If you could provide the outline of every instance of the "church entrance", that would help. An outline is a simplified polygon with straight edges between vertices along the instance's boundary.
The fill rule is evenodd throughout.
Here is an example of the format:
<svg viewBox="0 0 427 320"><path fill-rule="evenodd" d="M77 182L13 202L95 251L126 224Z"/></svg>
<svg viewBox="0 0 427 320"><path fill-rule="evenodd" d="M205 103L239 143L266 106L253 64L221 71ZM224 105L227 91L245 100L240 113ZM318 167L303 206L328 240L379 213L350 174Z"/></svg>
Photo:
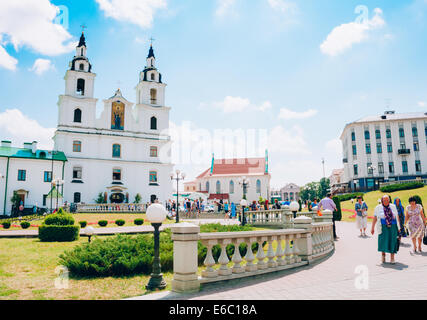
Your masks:
<svg viewBox="0 0 427 320"><path fill-rule="evenodd" d="M123 193L113 193L110 197L111 204L112 203L119 204L124 203L125 197Z"/></svg>

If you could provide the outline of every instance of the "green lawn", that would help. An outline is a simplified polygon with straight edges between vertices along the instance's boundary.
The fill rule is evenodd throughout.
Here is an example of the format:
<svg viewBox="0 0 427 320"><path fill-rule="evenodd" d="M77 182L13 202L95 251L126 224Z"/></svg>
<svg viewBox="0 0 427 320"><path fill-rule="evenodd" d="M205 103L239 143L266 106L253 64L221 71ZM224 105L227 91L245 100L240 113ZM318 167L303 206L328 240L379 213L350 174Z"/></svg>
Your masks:
<svg viewBox="0 0 427 320"><path fill-rule="evenodd" d="M424 204L427 204L427 185L426 187L418 189L400 191L389 193L394 201L395 198L398 197L400 198L404 207L405 207L409 204L408 201L409 197L416 195L420 196ZM373 216L374 209L378 204L378 200L385 194L380 191L373 191L375 192L366 193L364 196L364 200L367 204L369 209L369 216ZM354 210L355 202L353 204L350 200L341 203L341 207L344 209ZM342 221L355 221L355 219L350 219L349 217L354 214L346 212L341 213L343 216Z"/></svg>

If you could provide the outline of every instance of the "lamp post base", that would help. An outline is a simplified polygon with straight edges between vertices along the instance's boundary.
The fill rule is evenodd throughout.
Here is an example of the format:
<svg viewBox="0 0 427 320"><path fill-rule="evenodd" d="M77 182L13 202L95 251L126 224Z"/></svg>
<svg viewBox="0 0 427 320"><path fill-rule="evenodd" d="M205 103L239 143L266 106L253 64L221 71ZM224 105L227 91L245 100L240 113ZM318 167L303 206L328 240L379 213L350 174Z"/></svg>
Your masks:
<svg viewBox="0 0 427 320"><path fill-rule="evenodd" d="M151 274L151 277L148 284L146 286L146 290L148 290L153 291L157 289L161 290L165 289L167 285L163 277L163 274Z"/></svg>

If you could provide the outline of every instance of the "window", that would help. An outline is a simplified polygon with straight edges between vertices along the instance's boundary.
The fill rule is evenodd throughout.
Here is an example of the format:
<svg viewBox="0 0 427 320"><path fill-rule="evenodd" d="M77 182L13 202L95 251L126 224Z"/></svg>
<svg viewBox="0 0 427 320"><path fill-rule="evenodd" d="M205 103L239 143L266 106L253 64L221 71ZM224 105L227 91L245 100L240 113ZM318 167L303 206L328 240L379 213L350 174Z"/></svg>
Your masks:
<svg viewBox="0 0 427 320"><path fill-rule="evenodd" d="M84 71L84 64L80 64L79 66L79 70L82 71Z"/></svg>
<svg viewBox="0 0 427 320"><path fill-rule="evenodd" d="M52 180L52 172L50 171L45 171L44 174L44 182L51 182Z"/></svg>
<svg viewBox="0 0 427 320"><path fill-rule="evenodd" d="M84 95L85 89L85 80L83 79L78 79L77 82L77 88L76 92L81 95Z"/></svg>
<svg viewBox="0 0 427 320"><path fill-rule="evenodd" d="M157 157L158 155L158 150L156 146L151 146L150 149L150 157Z"/></svg>
<svg viewBox="0 0 427 320"><path fill-rule="evenodd" d="M395 169L394 171L394 162L389 162L389 173L394 173Z"/></svg>
<svg viewBox="0 0 427 320"><path fill-rule="evenodd" d="M158 179L157 176L157 172L155 171L150 171L149 174L149 179L150 183L157 183Z"/></svg>
<svg viewBox="0 0 427 320"><path fill-rule="evenodd" d="M155 89L150 89L150 98L151 104L157 104L157 90Z"/></svg>
<svg viewBox="0 0 427 320"><path fill-rule="evenodd" d="M259 180L257 180L256 185L256 193L259 193L260 195L261 191L261 181Z"/></svg>
<svg viewBox="0 0 427 320"><path fill-rule="evenodd" d="M354 165L353 167L354 171L354 175L357 176L358 174L358 165Z"/></svg>
<svg viewBox="0 0 427 320"><path fill-rule="evenodd" d="M210 191L209 186L210 188L209 182L206 182L206 191L209 192Z"/></svg>
<svg viewBox="0 0 427 320"><path fill-rule="evenodd" d="M408 165L407 161L402 161L402 170L404 173L408 173Z"/></svg>
<svg viewBox="0 0 427 320"><path fill-rule="evenodd" d="M393 151L392 143L388 142L390 143L387 143L387 149L388 153L392 153Z"/></svg>
<svg viewBox="0 0 427 320"><path fill-rule="evenodd" d="M405 136L404 128L399 128L399 137L404 138Z"/></svg>
<svg viewBox="0 0 427 320"><path fill-rule="evenodd" d="M82 179L82 168L80 167L74 167L73 170L73 179Z"/></svg>
<svg viewBox="0 0 427 320"><path fill-rule="evenodd" d="M113 181L121 181L121 169L113 169Z"/></svg>
<svg viewBox="0 0 427 320"><path fill-rule="evenodd" d="M352 131L351 136L352 141L356 141L356 139L355 132L353 132Z"/></svg>
<svg viewBox="0 0 427 320"><path fill-rule="evenodd" d="M385 163L381 162L379 163L378 164L378 170L379 174L384 174L384 164Z"/></svg>
<svg viewBox="0 0 427 320"><path fill-rule="evenodd" d="M121 145L119 144L114 144L112 147L112 157L115 158L120 158L121 156Z"/></svg>
<svg viewBox="0 0 427 320"><path fill-rule="evenodd" d="M353 155L357 155L357 146L355 145L352 146L353 154Z"/></svg>
<svg viewBox="0 0 427 320"><path fill-rule="evenodd" d="M406 144L405 143L401 143L400 145L400 149L403 149L401 150L406 149Z"/></svg>
<svg viewBox="0 0 427 320"><path fill-rule="evenodd" d="M366 154L371 154L371 145L370 144L366 144Z"/></svg>
<svg viewBox="0 0 427 320"><path fill-rule="evenodd" d="M380 153L378 154L382 153L382 144L381 143L377 143L377 153Z"/></svg>
<svg viewBox="0 0 427 320"><path fill-rule="evenodd" d="M419 143L418 142L414 142L414 151L419 151L420 150L419 145Z"/></svg>
<svg viewBox="0 0 427 320"><path fill-rule="evenodd" d="M416 160L415 163L416 172L419 173L422 171L421 162L420 160Z"/></svg>
<svg viewBox="0 0 427 320"><path fill-rule="evenodd" d="M374 172L373 173L372 163L367 163L367 168L369 176L370 174L371 176Z"/></svg>
<svg viewBox="0 0 427 320"><path fill-rule="evenodd" d="M18 181L26 181L26 170L18 170Z"/></svg>
<svg viewBox="0 0 427 320"><path fill-rule="evenodd" d="M153 72L151 75L151 80L155 80L155 75Z"/></svg>
<svg viewBox="0 0 427 320"><path fill-rule="evenodd" d="M367 129L364 133L366 141L367 140L371 139L370 138L370 133Z"/></svg>
<svg viewBox="0 0 427 320"><path fill-rule="evenodd" d="M82 112L81 109L78 108L74 110L74 122L77 123L81 123L82 116Z"/></svg>
<svg viewBox="0 0 427 320"><path fill-rule="evenodd" d="M417 127L412 127L412 133L413 137L418 137L418 132Z"/></svg>
<svg viewBox="0 0 427 320"><path fill-rule="evenodd" d="M376 139L381 139L381 134L380 130L377 130L375 131Z"/></svg>
<svg viewBox="0 0 427 320"><path fill-rule="evenodd" d="M151 130L157 130L157 119L156 117L152 117L150 120L150 126Z"/></svg>
<svg viewBox="0 0 427 320"><path fill-rule="evenodd" d="M230 181L229 192L230 194L234 194L234 182L232 180Z"/></svg>
<svg viewBox="0 0 427 320"><path fill-rule="evenodd" d="M74 201L72 202L76 203L80 203L81 201L81 193L77 192L75 192L74 195L73 199Z"/></svg>
<svg viewBox="0 0 427 320"><path fill-rule="evenodd" d="M81 152L81 141L73 141L73 152Z"/></svg>
<svg viewBox="0 0 427 320"><path fill-rule="evenodd" d="M391 131L392 130L388 129L386 131L386 137L387 139L391 139L392 138Z"/></svg>
<svg viewBox="0 0 427 320"><path fill-rule="evenodd" d="M220 181L217 181L216 186L216 193L219 194L221 193L221 185Z"/></svg>
<svg viewBox="0 0 427 320"><path fill-rule="evenodd" d="M47 196L49 195L45 194L43 195L42 204L44 206L46 206L47 202Z"/></svg>

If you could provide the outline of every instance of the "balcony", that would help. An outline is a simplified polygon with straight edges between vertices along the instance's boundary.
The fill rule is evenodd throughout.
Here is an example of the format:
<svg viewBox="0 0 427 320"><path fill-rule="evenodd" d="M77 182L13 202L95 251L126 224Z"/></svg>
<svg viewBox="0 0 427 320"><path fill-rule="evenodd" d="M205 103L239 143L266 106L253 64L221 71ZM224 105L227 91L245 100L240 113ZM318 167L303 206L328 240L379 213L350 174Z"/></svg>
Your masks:
<svg viewBox="0 0 427 320"><path fill-rule="evenodd" d="M409 155L411 151L409 150L411 149L399 149L398 152L399 155Z"/></svg>
<svg viewBox="0 0 427 320"><path fill-rule="evenodd" d="M343 163L348 163L348 159L346 158L344 158L343 161Z"/></svg>

